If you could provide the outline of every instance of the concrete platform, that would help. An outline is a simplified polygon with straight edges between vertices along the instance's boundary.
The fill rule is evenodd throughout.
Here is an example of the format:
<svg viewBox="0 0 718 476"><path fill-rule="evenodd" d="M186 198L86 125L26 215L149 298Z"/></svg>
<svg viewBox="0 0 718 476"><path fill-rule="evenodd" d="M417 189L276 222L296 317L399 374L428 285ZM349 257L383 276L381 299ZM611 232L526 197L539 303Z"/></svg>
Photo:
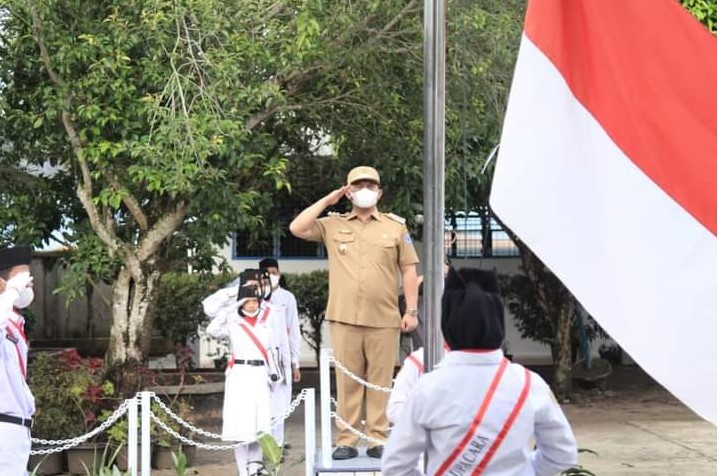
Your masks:
<svg viewBox="0 0 718 476"><path fill-rule="evenodd" d="M322 456L321 447L317 450L315 466L315 471L317 475L331 475L336 476L337 474L344 475L348 474L365 475L369 475L380 474L380 460L375 458L367 457L366 452L367 448L363 447L357 448L359 453L358 457L346 460L340 460L336 461L332 460L329 466L324 466L322 462Z"/></svg>

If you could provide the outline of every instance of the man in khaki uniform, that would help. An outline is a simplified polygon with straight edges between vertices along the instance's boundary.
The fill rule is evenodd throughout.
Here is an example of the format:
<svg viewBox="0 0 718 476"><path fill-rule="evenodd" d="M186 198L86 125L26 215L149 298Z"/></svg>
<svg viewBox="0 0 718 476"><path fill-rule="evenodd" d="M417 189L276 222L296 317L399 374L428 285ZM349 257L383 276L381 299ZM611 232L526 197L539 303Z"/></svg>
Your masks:
<svg viewBox="0 0 718 476"><path fill-rule="evenodd" d="M329 297L326 314L329 323L335 358L357 376L383 387L390 388L398 347L399 331L409 332L417 326L417 304L418 284L416 265L419 261L403 219L395 215L379 212L375 206L381 195L379 173L371 167L355 167L349 172L346 185L332 192L301 212L290 225L290 231L299 238L323 242L327 249L329 264ZM364 398L366 393L366 419L365 432L371 437L384 441L387 437L388 421L385 413L389 394L364 387L337 369L338 415L358 430ZM333 459L349 459L357 456L358 437L338 424L339 432L337 446L332 455ZM317 218L328 207L334 205L345 195L353 204L351 212L343 214L330 213L327 217ZM407 305L405 316L400 316L398 306L398 274L402 275L402 283ZM370 457L381 458L383 445L374 445L366 451Z"/></svg>

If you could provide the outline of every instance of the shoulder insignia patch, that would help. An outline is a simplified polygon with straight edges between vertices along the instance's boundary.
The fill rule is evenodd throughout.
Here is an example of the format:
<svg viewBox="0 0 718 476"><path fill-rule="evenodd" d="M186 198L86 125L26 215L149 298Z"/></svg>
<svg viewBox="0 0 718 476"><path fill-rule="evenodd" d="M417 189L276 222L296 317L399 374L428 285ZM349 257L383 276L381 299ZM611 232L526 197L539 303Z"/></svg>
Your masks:
<svg viewBox="0 0 718 476"><path fill-rule="evenodd" d="M404 218L392 213L386 213L385 216L399 223L404 224L406 223L406 220Z"/></svg>

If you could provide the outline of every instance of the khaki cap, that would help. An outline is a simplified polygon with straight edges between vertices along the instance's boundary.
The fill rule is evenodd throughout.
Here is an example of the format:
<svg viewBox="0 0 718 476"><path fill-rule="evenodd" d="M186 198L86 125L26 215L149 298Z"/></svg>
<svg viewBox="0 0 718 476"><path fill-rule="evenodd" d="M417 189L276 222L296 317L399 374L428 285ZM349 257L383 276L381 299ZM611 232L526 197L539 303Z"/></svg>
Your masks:
<svg viewBox="0 0 718 476"><path fill-rule="evenodd" d="M360 166L352 169L349 173L347 177L347 184L351 184L360 180L368 180L373 181L379 184L381 183L379 174L376 169L368 166Z"/></svg>

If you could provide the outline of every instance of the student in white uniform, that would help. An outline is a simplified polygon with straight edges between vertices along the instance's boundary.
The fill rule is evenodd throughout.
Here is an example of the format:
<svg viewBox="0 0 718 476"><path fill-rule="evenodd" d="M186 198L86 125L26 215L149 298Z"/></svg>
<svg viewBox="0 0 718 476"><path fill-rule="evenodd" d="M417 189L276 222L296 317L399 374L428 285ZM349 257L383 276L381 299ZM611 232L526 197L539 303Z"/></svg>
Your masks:
<svg viewBox="0 0 718 476"><path fill-rule="evenodd" d="M442 303L441 327L444 338L450 350L436 368L419 379L403 408L386 444L381 467L383 476L422 475L417 466L421 452L426 452L428 459L426 474L437 476L452 476L481 474L495 476L542 476L557 475L577 463L577 445L570 426L547 384L536 374L519 365L508 362L501 350L504 334L503 309L495 273L474 269L451 270L447 278Z"/></svg>
<svg viewBox="0 0 718 476"><path fill-rule="evenodd" d="M396 424L400 411L406 402L411 391L421 376L424 372L424 350L422 346L407 356L400 370L396 376L389 399L386 412L389 420L391 424Z"/></svg>
<svg viewBox="0 0 718 476"><path fill-rule="evenodd" d="M15 247L0 250L0 328L2 332L0 347L0 475L22 476L27 474L26 470L31 446L30 428L35 408L34 398L26 382L28 350L28 341L24 331L24 320L18 311L30 305L34 297L32 286L33 282L29 269L31 255L29 248Z"/></svg>
<svg viewBox="0 0 718 476"><path fill-rule="evenodd" d="M281 317L277 326L276 332L286 334L286 339L282 336L278 336L277 340L280 345L279 351L284 368L285 378L281 384L275 386L272 397L272 417L279 417L288 409L292 398L292 382L299 382L301 377L299 366L300 341L301 341L296 300L293 294L280 286L281 275L277 260L272 258L265 258L259 262L259 268L266 273L271 294L268 300L269 304L276 309ZM290 445L284 441L284 420L280 420L274 427L273 434L279 445L288 449Z"/></svg>
<svg viewBox="0 0 718 476"><path fill-rule="evenodd" d="M270 400L271 386L279 379L278 370L271 353L272 343L272 332L268 323L269 309L260 308L260 292L256 285L248 284L240 277L237 306L223 305L207 327L207 333L216 339L227 338L229 342L231 355L227 365L223 409L222 437L223 441L252 442L245 445L239 445L234 449L239 476L247 476L257 474L262 460L261 448L256 441L259 432L269 432L271 423ZM211 300L212 295L204 307L211 310L218 299Z"/></svg>

